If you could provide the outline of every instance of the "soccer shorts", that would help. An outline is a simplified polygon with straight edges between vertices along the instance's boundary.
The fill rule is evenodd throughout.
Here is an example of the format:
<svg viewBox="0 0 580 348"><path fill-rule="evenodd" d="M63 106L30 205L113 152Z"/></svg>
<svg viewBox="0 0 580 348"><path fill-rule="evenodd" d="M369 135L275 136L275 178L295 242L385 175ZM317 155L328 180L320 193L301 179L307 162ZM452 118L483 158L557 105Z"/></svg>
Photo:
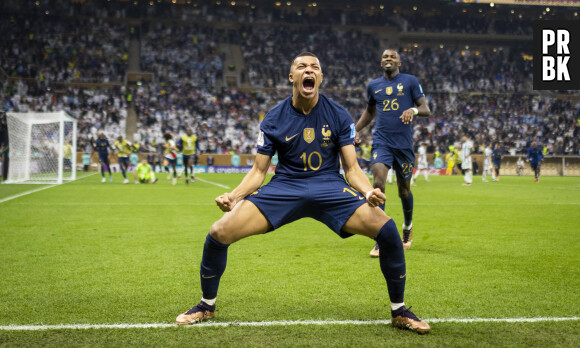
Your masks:
<svg viewBox="0 0 580 348"><path fill-rule="evenodd" d="M166 155L164 158L164 160L168 162L168 163L172 165L176 165L177 163L177 159L172 157L170 156L172 155Z"/></svg>
<svg viewBox="0 0 580 348"><path fill-rule="evenodd" d="M245 198L256 205L275 229L304 217L309 217L317 220L325 224L342 238L346 238L353 235L342 231L342 227L360 206L366 203L365 197L347 184L344 178L338 174L334 175L323 175L318 177L302 178L297 179L279 175L275 175L270 182Z"/></svg>
<svg viewBox="0 0 580 348"><path fill-rule="evenodd" d="M393 148L383 145L377 145L373 144L372 149L372 166L376 163L382 163L389 167L394 169L398 180L410 181L412 176L415 163L415 155L412 149L399 149Z"/></svg>
<svg viewBox="0 0 580 348"><path fill-rule="evenodd" d="M108 154L100 154L99 152L99 161L107 165L107 166L109 165L109 161Z"/></svg>
<svg viewBox="0 0 580 348"><path fill-rule="evenodd" d="M428 169L428 167L427 162L425 162L419 161L417 168L417 169L421 170L424 169Z"/></svg>
<svg viewBox="0 0 580 348"><path fill-rule="evenodd" d="M127 167L128 167L130 163L129 161L129 157L118 157L118 161L119 165L123 165Z"/></svg>
<svg viewBox="0 0 580 348"><path fill-rule="evenodd" d="M536 170L540 167L540 163L538 162L531 162L530 160L530 163L531 169L535 171Z"/></svg>
<svg viewBox="0 0 580 348"><path fill-rule="evenodd" d="M470 158L465 160L462 163L462 170L472 170L472 159Z"/></svg>

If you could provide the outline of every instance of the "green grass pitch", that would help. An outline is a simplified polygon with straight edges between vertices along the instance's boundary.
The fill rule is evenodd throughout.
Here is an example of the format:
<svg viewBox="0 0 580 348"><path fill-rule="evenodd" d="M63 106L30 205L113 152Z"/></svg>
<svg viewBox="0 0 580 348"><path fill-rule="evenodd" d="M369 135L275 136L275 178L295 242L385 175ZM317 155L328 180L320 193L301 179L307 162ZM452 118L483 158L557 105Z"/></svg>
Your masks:
<svg viewBox="0 0 580 348"><path fill-rule="evenodd" d="M321 223L306 218L266 235L251 237L230 246L226 273L222 277L215 322L228 326L172 327L175 317L199 301L199 267L204 239L212 223L222 215L212 199L229 190L216 184L235 188L243 175L200 174L197 182L186 187L182 180L174 187L163 175L156 185L123 185L120 174L115 174L113 183L101 183L98 173L70 183L11 198L42 187L35 185L0 185L0 346L66 346L115 347L124 346L295 347L350 346L354 347L411 346L469 347L473 346L566 347L577 346L580 338L580 178L543 177L538 185L529 177L502 177L500 182L483 183L476 176L472 187L462 187L462 177L432 177L429 184L420 177L414 188L414 242L411 250L406 252L407 272L406 302L420 318L431 319L432 333L422 336L377 321L389 319L387 290L376 259L368 257L374 241L358 236L342 240ZM22 330L7 329L11 324L35 328L40 325L165 324L161 327ZM387 212L401 227L402 211L395 185L387 185ZM283 322L275 325L252 326L236 325L248 322ZM310 325L281 325L289 321L319 321ZM482 319L517 319L512 321L482 321ZM357 326L354 321L372 321ZM477 321L452 321L471 318ZM559 322L548 318L566 318Z"/></svg>

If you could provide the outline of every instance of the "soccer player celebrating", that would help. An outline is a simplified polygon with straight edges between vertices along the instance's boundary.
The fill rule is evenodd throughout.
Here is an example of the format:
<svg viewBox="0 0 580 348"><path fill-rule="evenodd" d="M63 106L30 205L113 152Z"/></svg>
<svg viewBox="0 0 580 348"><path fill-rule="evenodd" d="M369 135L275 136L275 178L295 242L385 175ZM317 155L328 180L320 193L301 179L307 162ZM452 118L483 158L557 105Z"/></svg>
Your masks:
<svg viewBox="0 0 580 348"><path fill-rule="evenodd" d="M464 182L463 186L472 186L472 158L471 154L473 150L473 143L466 137L468 136L463 136L462 139L461 151L462 165L462 169L464 172Z"/></svg>
<svg viewBox="0 0 580 348"><path fill-rule="evenodd" d="M202 294L201 302L176 318L176 323L182 325L194 324L214 317L216 301L220 279L226 267L228 249L231 244L243 238L268 232L304 217L310 217L321 221L343 238L356 234L374 238L385 252L380 254L380 268L386 281L391 304L391 318L393 326L423 333L429 332L429 325L415 316L404 304L404 286L406 278L405 255L395 223L377 206L384 203L386 196L378 189L373 189L366 176L359 166L354 145L355 129L350 114L340 105L318 92L323 78L320 62L314 54L305 52L298 55L291 64L289 79L293 86L293 93L268 112L261 124L257 145L257 153L253 167L235 189L216 198L217 206L227 213L213 224L205 241L200 273ZM269 168L272 157L277 151L279 159L275 174L267 185L262 186ZM347 182L340 173L340 161L343 167Z"/></svg>
<svg viewBox="0 0 580 348"><path fill-rule="evenodd" d="M124 178L124 184L129 184L129 179L127 179L126 172L129 166L129 158L132 151L133 147L132 143L126 140L124 140L122 136L118 136L117 141L115 141L114 146L117 150L118 162Z"/></svg>
<svg viewBox="0 0 580 348"><path fill-rule="evenodd" d="M163 144L164 152L164 160L163 165L168 175L167 179L169 180L171 177L171 173L169 169L169 165L171 165L173 172L173 180L172 184L176 186L177 180L177 172L176 168L177 156L177 147L175 142L171 133L168 132L164 134L165 143Z"/></svg>
<svg viewBox="0 0 580 348"><path fill-rule="evenodd" d="M144 183L149 183L153 184L157 182L158 179L156 178L155 173L153 169L146 159L143 159L137 166L134 171L134 180L135 184Z"/></svg>
<svg viewBox="0 0 580 348"><path fill-rule="evenodd" d="M108 154L109 149L113 149L110 144L104 133L100 133L97 140L93 143L92 141L91 144L93 150L98 152L99 160L101 165L102 183L106 182L105 175L105 165L107 169L109 174L109 181L112 181L112 174Z"/></svg>
<svg viewBox="0 0 580 348"><path fill-rule="evenodd" d="M194 174L194 160L196 155L197 141L197 135L193 134L191 128L186 128L186 134L181 137L179 141L179 147L181 148L183 159L184 172L186 184L189 184L188 169L190 170L191 174L191 182L193 183L195 179Z"/></svg>
<svg viewBox="0 0 580 348"><path fill-rule="evenodd" d="M534 181L539 182L541 163L544 157L542 151L542 147L537 145L537 141L533 141L530 147L527 152L527 160L529 161L531 168L534 172Z"/></svg>
<svg viewBox="0 0 580 348"><path fill-rule="evenodd" d="M411 192L410 183L415 162L415 156L413 146L413 116L430 116L430 111L421 86L415 76L398 72L402 63L398 52L392 49L388 49L383 52L380 62L384 75L370 82L367 87L367 106L356 125L357 133L368 125L377 117L373 139L372 156L373 186L385 193L385 181L387 173L390 168L394 169L397 179L398 192L402 205L404 217L403 232L403 244L405 251L411 247L413 232L412 218L413 210L413 196ZM380 252L378 243L371 252L371 256L375 257ZM385 209L383 204L380 209Z"/></svg>

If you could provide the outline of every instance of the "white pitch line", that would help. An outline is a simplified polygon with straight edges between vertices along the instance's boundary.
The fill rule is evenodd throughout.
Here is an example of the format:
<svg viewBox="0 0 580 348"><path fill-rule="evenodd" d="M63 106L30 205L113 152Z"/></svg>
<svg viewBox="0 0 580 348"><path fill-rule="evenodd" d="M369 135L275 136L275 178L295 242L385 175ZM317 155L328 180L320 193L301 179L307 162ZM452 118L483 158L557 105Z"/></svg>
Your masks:
<svg viewBox="0 0 580 348"><path fill-rule="evenodd" d="M297 320L295 321L274 321L252 322L211 322L192 325L187 327L230 327L245 326L256 327L279 326L316 325L322 326L325 325L391 325L390 320ZM143 323L141 324L70 324L48 325L10 325L0 326L0 331L31 331L54 330L89 329L133 329L156 328L168 328L177 327L177 324L167 323ZM495 323L524 323L547 322L576 321L580 320L580 317L537 317L535 318L445 318L423 319L427 322L432 323L445 323L449 322L470 323L492 322Z"/></svg>
<svg viewBox="0 0 580 348"><path fill-rule="evenodd" d="M195 179L203 182L211 184L217 186L227 189L231 189L229 188L231 187L224 185L214 182L202 179L198 177L195 178Z"/></svg>
<svg viewBox="0 0 580 348"><path fill-rule="evenodd" d="M50 188L57 186L58 185L50 185L48 186L47 186L32 190L28 191L12 196L2 199L0 199L0 203L1 203L14 199L27 195L44 190Z"/></svg>

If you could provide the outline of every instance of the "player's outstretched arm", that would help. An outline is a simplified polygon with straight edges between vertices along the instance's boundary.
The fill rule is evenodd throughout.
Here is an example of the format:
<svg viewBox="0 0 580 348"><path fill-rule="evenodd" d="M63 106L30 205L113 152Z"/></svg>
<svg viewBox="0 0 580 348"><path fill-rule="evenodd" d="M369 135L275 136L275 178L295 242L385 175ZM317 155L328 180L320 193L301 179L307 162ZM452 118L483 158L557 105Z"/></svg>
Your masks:
<svg viewBox="0 0 580 348"><path fill-rule="evenodd" d="M222 211L227 212L232 210L237 203L248 195L256 191L263 183L271 162L271 156L267 156L259 153L256 156L253 167L246 175L242 181L232 192L223 194L215 199L218 206Z"/></svg>
<svg viewBox="0 0 580 348"><path fill-rule="evenodd" d="M373 188L367 177L358 164L356 153L355 149L353 145L346 145L341 148L341 159L346 178L349 184L356 190L366 196L368 204L374 207L383 204L387 197L377 188Z"/></svg>

